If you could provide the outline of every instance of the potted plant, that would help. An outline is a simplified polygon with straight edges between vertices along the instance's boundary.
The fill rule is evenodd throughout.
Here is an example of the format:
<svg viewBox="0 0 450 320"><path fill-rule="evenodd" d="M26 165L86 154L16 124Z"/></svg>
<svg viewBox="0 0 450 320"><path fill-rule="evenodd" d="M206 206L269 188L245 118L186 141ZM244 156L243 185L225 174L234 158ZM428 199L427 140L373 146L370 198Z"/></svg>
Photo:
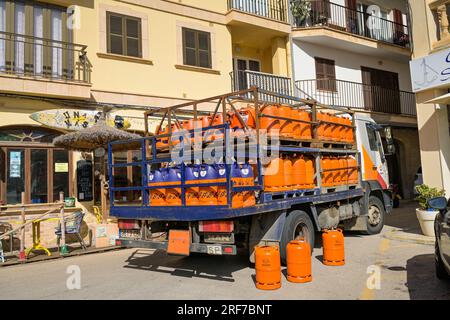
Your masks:
<svg viewBox="0 0 450 320"><path fill-rule="evenodd" d="M421 228L423 234L427 236L434 237L434 222L436 215L438 212L428 206L428 200L429 200L435 197L444 196L445 194L445 190L440 190L437 188L430 187L424 184L415 187L418 194L415 200L419 201L419 208L416 209L416 214L420 224Z"/></svg>
<svg viewBox="0 0 450 320"><path fill-rule="evenodd" d="M310 17L311 13L311 4L309 1L301 0L291 0L291 10L295 25L295 26L300 27L306 26Z"/></svg>

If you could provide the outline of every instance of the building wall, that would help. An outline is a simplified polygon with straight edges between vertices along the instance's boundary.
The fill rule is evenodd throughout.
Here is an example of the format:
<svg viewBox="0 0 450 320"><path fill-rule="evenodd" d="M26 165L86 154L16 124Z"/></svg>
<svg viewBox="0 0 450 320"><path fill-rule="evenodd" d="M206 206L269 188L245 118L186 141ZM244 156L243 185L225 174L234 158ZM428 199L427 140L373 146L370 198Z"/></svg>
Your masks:
<svg viewBox="0 0 450 320"><path fill-rule="evenodd" d="M354 53L348 51L340 50L324 46L298 41L294 41L293 58L294 56L294 67L296 80L302 80L315 79L316 77L314 58L318 57L335 60L336 74L336 79L362 83L362 79L361 66L399 73L399 82L400 90L409 91L412 89L408 62L402 63L395 61Z"/></svg>

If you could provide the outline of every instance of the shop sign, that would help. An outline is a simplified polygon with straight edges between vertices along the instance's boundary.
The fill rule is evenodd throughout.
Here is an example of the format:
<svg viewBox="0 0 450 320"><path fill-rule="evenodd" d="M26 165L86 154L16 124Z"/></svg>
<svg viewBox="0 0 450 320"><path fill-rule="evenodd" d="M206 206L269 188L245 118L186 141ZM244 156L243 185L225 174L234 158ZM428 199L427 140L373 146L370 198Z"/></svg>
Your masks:
<svg viewBox="0 0 450 320"><path fill-rule="evenodd" d="M55 163L55 173L67 173L68 171L68 163Z"/></svg>
<svg viewBox="0 0 450 320"><path fill-rule="evenodd" d="M413 60L410 63L412 86L414 92L418 92L431 89L440 88L450 88L450 47L449 49L443 50L430 55Z"/></svg>
<svg viewBox="0 0 450 320"><path fill-rule="evenodd" d="M93 201L93 168L92 161L88 160L79 160L77 163L77 192L79 201Z"/></svg>

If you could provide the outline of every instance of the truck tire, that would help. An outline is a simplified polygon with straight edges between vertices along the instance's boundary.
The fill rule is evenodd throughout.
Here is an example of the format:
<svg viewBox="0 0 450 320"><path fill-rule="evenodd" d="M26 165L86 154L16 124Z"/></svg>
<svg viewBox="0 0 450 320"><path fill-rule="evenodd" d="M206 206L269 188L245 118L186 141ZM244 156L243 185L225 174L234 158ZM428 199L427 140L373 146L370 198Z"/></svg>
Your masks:
<svg viewBox="0 0 450 320"><path fill-rule="evenodd" d="M379 234L382 230L384 226L385 220L385 211L384 206L382 202L378 197L374 196L370 196L368 206L367 229L366 234L371 235Z"/></svg>
<svg viewBox="0 0 450 320"><path fill-rule="evenodd" d="M315 235L315 231L313 223L311 219L307 213L303 211L299 210L291 211L286 218L281 239L280 247L280 254L283 264L286 264L286 248L289 242L297 238L304 237L306 241L311 245L311 254L314 247Z"/></svg>

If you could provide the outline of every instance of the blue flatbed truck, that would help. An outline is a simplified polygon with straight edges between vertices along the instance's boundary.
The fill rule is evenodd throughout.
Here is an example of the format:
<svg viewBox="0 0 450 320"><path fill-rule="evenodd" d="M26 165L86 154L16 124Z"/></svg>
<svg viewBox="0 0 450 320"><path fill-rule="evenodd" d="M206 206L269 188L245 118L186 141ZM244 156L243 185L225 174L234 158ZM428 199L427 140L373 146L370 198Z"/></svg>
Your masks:
<svg viewBox="0 0 450 320"><path fill-rule="evenodd" d="M169 253L187 255L191 253L201 253L213 255L236 255L238 248L248 248L250 262L254 262L254 247L259 244L278 245L284 261L286 244L296 238L303 237L312 245L315 241L315 232L340 226L345 230L357 230L369 235L379 233L383 228L386 214L392 211L392 200L386 162L380 135L381 128L372 119L357 115L350 110L331 106L324 106L313 100L306 100L253 88L144 113L147 136L137 140L112 142L108 147L110 215L118 219L120 232L116 244L125 247L148 248L165 250ZM178 163L181 174L181 181L164 188L179 188L181 195L181 206L155 206L150 202L152 191L162 187L149 184L149 175L152 168L173 164L173 151L184 144L174 143L173 123L181 123L183 119L196 119L206 114L223 117L223 123L200 128L200 138L212 130L220 130L224 141L219 141L224 148L221 160L225 163L226 179L219 183L209 183L187 184L184 172L188 161ZM315 167L315 188L272 192L266 191L264 187L264 169L261 159L262 151L270 154L276 150L280 154L304 154L313 158ZM305 140L279 138L277 145L269 143L263 146L258 132L261 119L268 118L284 120L288 119L259 112L261 106L275 103L293 108L306 108L311 114L311 120L290 120L310 125L313 130L312 140ZM317 119L317 111L324 109L339 114L351 115L354 138L354 144L339 144L318 139L318 128L327 122ZM321 178L326 171L322 166L322 156L353 156L357 161L358 183L324 187ZM238 148L233 143L236 139L226 115L233 111L242 124L243 132L251 131L246 122L239 114L239 106L250 103L256 109L256 138L244 140L245 148ZM186 189L194 187L207 187L212 186L226 187L227 205L202 205L194 206L186 204ZM255 183L250 186L236 186L231 175L231 163L240 157L255 159L256 170ZM248 207L232 208L232 194L249 191L256 194L256 204ZM167 122L168 133L152 135L148 132L149 118L156 116L160 121L160 127ZM136 180L124 182L120 173L124 168L132 172ZM134 155L118 162L116 154L123 154L124 150ZM168 151L157 147L162 139L168 139ZM194 137L194 130L183 131L181 136ZM186 237L177 238L175 231L185 232ZM188 160L195 160L195 145ZM257 147L252 149L248 146L252 143ZM206 148L203 142L199 149Z"/></svg>

